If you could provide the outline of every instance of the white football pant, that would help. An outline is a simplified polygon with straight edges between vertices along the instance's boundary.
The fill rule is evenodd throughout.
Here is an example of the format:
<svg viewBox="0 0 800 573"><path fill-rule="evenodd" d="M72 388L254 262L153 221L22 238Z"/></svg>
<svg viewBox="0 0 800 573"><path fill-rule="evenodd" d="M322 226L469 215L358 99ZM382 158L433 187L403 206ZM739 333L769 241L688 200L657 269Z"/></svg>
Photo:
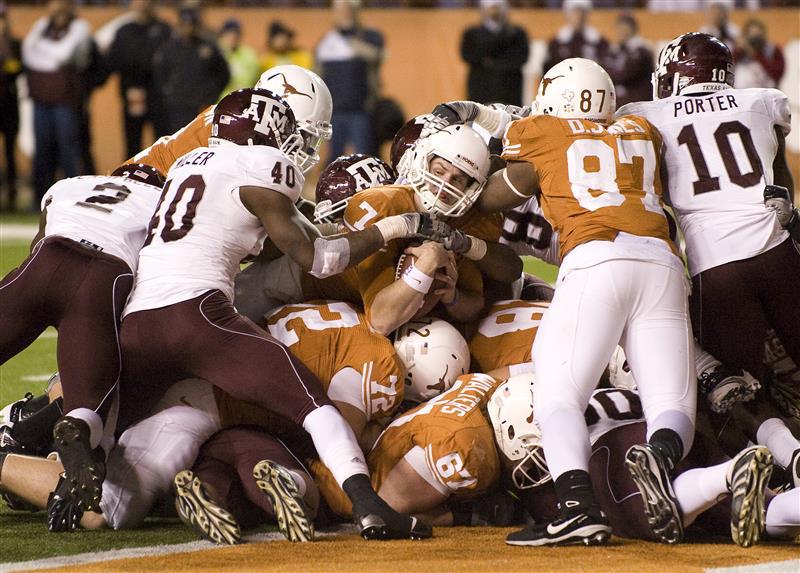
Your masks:
<svg viewBox="0 0 800 573"><path fill-rule="evenodd" d="M683 440L684 453L688 453L693 439L696 402L696 383L693 354L693 339L688 315L687 284L680 261L675 257L673 266L636 259L612 259L589 267L568 271L559 279L554 298L542 321L532 348L536 385L534 407L549 468L554 479L569 470L587 470L590 453L589 437L583 415L592 393L618 344L623 348L638 388L648 426L648 438L661 427L675 430Z"/></svg>

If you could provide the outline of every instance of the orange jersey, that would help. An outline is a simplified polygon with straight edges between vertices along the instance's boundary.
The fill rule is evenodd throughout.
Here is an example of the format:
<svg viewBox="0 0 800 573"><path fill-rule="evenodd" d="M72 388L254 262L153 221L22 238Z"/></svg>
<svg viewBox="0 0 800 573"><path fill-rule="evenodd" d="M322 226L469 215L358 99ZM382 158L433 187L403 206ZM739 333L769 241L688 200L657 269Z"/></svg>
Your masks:
<svg viewBox="0 0 800 573"><path fill-rule="evenodd" d="M340 275L321 280L308 276L304 276L303 291L307 296L328 298L362 304L368 317L372 303L379 292L394 282L397 262L400 256L411 241L398 239L389 242L386 247ZM344 224L351 230L361 230L388 216L418 211L413 189L406 185L389 185L370 189L360 192L350 200L344 214ZM486 241L495 242L499 241L502 225L502 217L498 215L483 215L473 210L462 217L447 219L449 225ZM480 272L473 261L459 257L458 266L458 287L467 291L481 293L484 288Z"/></svg>
<svg viewBox="0 0 800 573"><path fill-rule="evenodd" d="M187 153L200 147L206 147L212 130L212 123L215 106L211 105L207 108L188 124L170 136L164 136L132 158L128 159L125 163L142 163L156 168L162 175L166 175L174 162Z"/></svg>
<svg viewBox="0 0 800 573"><path fill-rule="evenodd" d="M547 219L559 234L561 259L576 246L592 241L613 241L620 232L664 240L676 254L678 252L670 240L666 217L662 208L662 188L659 176L660 168L661 138L657 131L647 120L634 116L621 117L607 127L587 120L563 119L546 115L537 115L513 122L507 130L502 157L508 161L528 161L536 168L541 192L540 203Z"/></svg>
<svg viewBox="0 0 800 573"><path fill-rule="evenodd" d="M531 362L531 349L544 313L549 306L549 302L538 302L519 300L497 302L492 306L487 316L479 322L478 329L470 341L469 346L472 359L481 372L489 372L495 369L525 363Z"/></svg>
<svg viewBox="0 0 800 573"><path fill-rule="evenodd" d="M299 304L280 307L267 319L267 327L271 335L287 346L291 351L320 381L332 400L346 402L363 411L368 421L391 416L403 399L405 369L396 354L392 341L368 328L364 315L351 305L341 302L321 302L317 304ZM280 437L297 430L295 425L262 408L236 399L221 391L216 392L221 422L224 427L239 425L253 425L261 427ZM341 380L334 376L347 367L361 374L357 389L347 386L353 379Z"/></svg>
<svg viewBox="0 0 800 573"><path fill-rule="evenodd" d="M419 448L424 452L425 467L416 470L427 475L451 495L451 499L469 499L486 493L498 483L501 471L501 465L491 424L482 409L500 382L482 374L460 376L450 390L396 418L380 436L367 458L373 486L378 492L392 470L412 449ZM311 470L325 499L334 511L343 516L349 516L352 511L348 498L338 486L325 466L319 462L311 463Z"/></svg>

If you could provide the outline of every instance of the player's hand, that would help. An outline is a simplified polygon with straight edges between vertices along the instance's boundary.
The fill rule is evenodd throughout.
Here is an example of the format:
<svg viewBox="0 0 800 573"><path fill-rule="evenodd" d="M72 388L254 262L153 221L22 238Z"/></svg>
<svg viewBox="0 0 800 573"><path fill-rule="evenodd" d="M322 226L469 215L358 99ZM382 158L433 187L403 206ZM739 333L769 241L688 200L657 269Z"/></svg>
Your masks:
<svg viewBox="0 0 800 573"><path fill-rule="evenodd" d="M450 264L451 260L446 250L440 243L429 241L414 247L409 247L403 252L416 256L414 266L422 272L433 278L437 270Z"/></svg>
<svg viewBox="0 0 800 573"><path fill-rule="evenodd" d="M764 191L764 203L766 208L774 212L781 226L785 228L791 225L796 215L788 189L784 187L775 185L766 185Z"/></svg>
<svg viewBox="0 0 800 573"><path fill-rule="evenodd" d="M435 107L431 113L442 120L448 125L461 124L474 119L478 114L478 108L475 103L467 101L454 101L440 104Z"/></svg>
<svg viewBox="0 0 800 573"><path fill-rule="evenodd" d="M455 261L455 256L452 252L448 251L448 263L444 268L444 272L438 272L434 275L434 279L442 282L444 286L434 290L434 294L441 296L440 301L449 306L455 302L457 295L457 287L458 273Z"/></svg>

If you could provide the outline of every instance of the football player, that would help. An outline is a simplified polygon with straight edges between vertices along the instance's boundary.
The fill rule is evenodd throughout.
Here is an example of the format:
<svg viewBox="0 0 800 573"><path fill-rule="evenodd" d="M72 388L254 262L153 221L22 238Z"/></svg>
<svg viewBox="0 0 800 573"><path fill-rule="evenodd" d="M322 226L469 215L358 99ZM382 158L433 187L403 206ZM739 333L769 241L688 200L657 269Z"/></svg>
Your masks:
<svg viewBox="0 0 800 573"><path fill-rule="evenodd" d="M62 463L52 457L34 457L12 453L0 453L0 491L38 509L48 508L47 526L51 532L72 531L79 527L94 529L105 527L124 529L140 526L156 501L170 491L175 474L193 463L203 442L221 428L212 386L202 380L184 380L172 386L146 417L125 430L109 453L106 464L107 470L98 511L87 511L72 501Z"/></svg>
<svg viewBox="0 0 800 573"><path fill-rule="evenodd" d="M764 374L764 343L768 330L773 328L786 351L796 364L800 359L800 310L795 297L800 256L786 228L796 220L790 199L795 191L785 155L785 138L791 128L790 107L787 97L776 89L733 89L734 61L727 46L714 37L697 32L676 37L661 50L653 80L654 101L628 104L618 111L618 115L634 114L649 119L662 133L665 166L668 171L668 199L675 211L686 242L686 250L692 282L691 313L695 332L703 347L723 362L744 369L760 380ZM776 416L761 399L748 408L757 419L778 421ZM792 451L774 451L784 467ZM741 391L749 398L758 387Z"/></svg>
<svg viewBox="0 0 800 573"><path fill-rule="evenodd" d="M324 81L315 73L295 65L280 65L269 69L262 74L255 87L268 90L284 99L294 112L304 144L286 150L304 173L308 172L319 160L318 150L322 141L331 139L332 129L330 122L332 113L332 101L330 93ZM162 137L153 144L130 159L127 163L143 163L154 167L162 174L166 173L177 159L196 148L205 147L211 134L215 107L212 105L199 114L194 120L172 135Z"/></svg>
<svg viewBox="0 0 800 573"><path fill-rule="evenodd" d="M317 183L315 195L316 201L314 216L314 222L318 224L327 223L338 225L342 222L343 214L351 197L360 191L374 187L392 184L397 178L395 170L379 158L362 154L353 154L339 157L330 163L321 173Z"/></svg>
<svg viewBox="0 0 800 573"><path fill-rule="evenodd" d="M681 473L673 481L682 514L683 525L688 528L699 515L730 495L729 529L733 540L740 546L747 547L759 541L765 525L764 506L767 493L766 529L769 535L790 540L800 529L800 495L797 490L775 497L766 489L772 470L772 455L764 446L747 447L732 459L727 459L712 439L697 437L704 445L681 464ZM590 472L598 478L593 483L600 505L609 515L616 534L627 538L656 539L642 512L642 496L626 471L621 471L626 451L642 439L646 431L640 399L635 392L621 389L595 390L585 413L592 444ZM540 432L531 415L533 406L535 385L531 374L524 374L511 379L497 389L489 400L488 408L506 473L535 520L548 520L558 512L550 473L542 450ZM512 539L508 542L515 545L530 545L523 540Z"/></svg>
<svg viewBox="0 0 800 573"><path fill-rule="evenodd" d="M373 491L357 440L312 373L279 342L236 312L233 303L233 278L243 257L258 252L266 235L304 270L320 277L333 275L359 262L393 239L416 236L425 217L419 213L389 217L370 229L329 239L318 236L317 230L297 210L294 204L303 185L303 175L282 150L298 137L293 112L284 101L265 89L244 89L228 95L215 107L210 147L201 147L179 159L170 169L168 181L150 225L149 235L139 256L139 268L133 293L125 308L120 337L126 367L123 376L124 413L128 421L179 378L202 378L239 399L257 404L302 426L312 437L320 455L353 500L361 533L366 539L429 536L431 530L391 510Z"/></svg>
<svg viewBox="0 0 800 573"><path fill-rule="evenodd" d="M53 428L55 446L63 462L70 494L85 511L98 511L105 470L105 455L113 438L116 401L121 367L118 334L120 314L133 284L138 252L145 240L148 224L159 198L163 180L154 169L144 165L125 165L109 176L67 178L52 186L42 199L39 231L32 243L30 256L0 281L0 365L28 347L49 325L58 329L57 355L63 388L65 414ZM10 429L10 438L24 439L18 427Z"/></svg>
<svg viewBox="0 0 800 573"><path fill-rule="evenodd" d="M398 511L414 514L437 525L453 525L453 517L446 503L475 498L493 489L499 480L500 465L491 426L483 411L486 401L498 385L497 381L485 374L468 374L458 378L451 389L396 418L380 436L368 456L368 463L372 472L372 482L379 495ZM312 461L311 470L327 503L335 513L344 517L353 514L350 503L323 463Z"/></svg>
<svg viewBox="0 0 800 573"><path fill-rule="evenodd" d="M265 314L280 305L301 302L318 298L325 298L312 287L313 278L302 274L290 258L281 256L270 242L256 259L235 278L235 304L239 312L257 323L261 322ZM392 183L397 178L394 170L380 159L362 154L354 154L340 157L329 164L321 173L316 186L316 202L313 218L321 234L328 236L348 231L342 222L342 214L350 198L358 192L371 187Z"/></svg>
<svg viewBox="0 0 800 573"><path fill-rule="evenodd" d="M682 538L682 528L668 475L692 446L696 403L691 330L687 314L687 288L676 246L671 242L660 196L660 136L653 126L641 118L623 117L612 123L615 98L613 84L605 71L593 62L578 58L563 61L544 76L534 103L536 115L512 122L506 130L503 155L508 166L492 175L477 203L483 212L507 211L536 195L559 237L562 262L554 298L541 324L532 349L534 368L542 391L535 393L544 446L562 509L556 519L511 535L508 540L539 544L554 544L579 538L589 543L605 543L611 531L607 518L595 502L588 472L589 442L582 411L618 343L624 348L641 393L648 426L648 443L631 448L629 464L642 488L649 492L646 510L653 518L654 528L661 539L672 542ZM479 105L480 113L491 116L502 113ZM495 115L497 127L503 120L501 115Z"/></svg>

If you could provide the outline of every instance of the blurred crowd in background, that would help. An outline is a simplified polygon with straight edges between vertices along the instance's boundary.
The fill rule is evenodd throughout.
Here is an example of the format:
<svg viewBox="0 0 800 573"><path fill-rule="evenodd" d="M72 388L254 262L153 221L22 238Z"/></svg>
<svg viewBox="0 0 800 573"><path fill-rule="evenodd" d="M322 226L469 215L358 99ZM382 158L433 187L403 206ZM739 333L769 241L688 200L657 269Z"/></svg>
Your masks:
<svg viewBox="0 0 800 573"><path fill-rule="evenodd" d="M91 92L118 74L123 113L126 157L131 157L149 143L142 134L149 123L156 137L173 133L229 91L254 85L262 71L279 64L292 64L315 69L328 84L334 101L333 135L328 156L334 158L348 150L375 155L381 142L391 137L405 119L399 105L380 91L380 67L385 54L382 31L362 25L359 15L361 7L396 6L476 7L475 25L463 31L459 53L469 69L465 96L477 102L523 105L523 69L530 57L530 40L524 28L514 23L512 7L549 7L563 9L564 25L548 43L542 73L567 57L591 58L605 67L616 84L618 104L651 99L650 75L654 64L654 48L639 36L637 22L631 12L621 11L615 23L613 36L606 38L590 24L593 7L650 7L654 9L707 10L707 25L701 30L723 39L736 54L736 87L776 87L784 72L782 48L770 42L765 25L755 17L739 29L727 19L731 8L783 5L791 3L779 0L557 0L404 1L377 1L337 0L329 2L270 0L269 6L331 6L331 29L313 46L296 45L294 30L285 22L272 21L264 31L264 44L250 46L243 43L242 22L229 18L218 30L205 25L200 2L176 2L164 10L176 10L173 26L161 18L159 9L169 3L135 0L126 3L120 16L95 32L80 16L79 5L118 3L90 1L50 0L42 10L43 15L22 38L11 35L8 8L0 2L0 132L5 150L0 187L0 209L10 212L22 207L17 196L18 181L14 149L19 125L19 75L33 104L34 155L32 165L33 211L55 178L97 173L91 151L89 100ZM202 2L242 6L265 5L264 1Z"/></svg>

